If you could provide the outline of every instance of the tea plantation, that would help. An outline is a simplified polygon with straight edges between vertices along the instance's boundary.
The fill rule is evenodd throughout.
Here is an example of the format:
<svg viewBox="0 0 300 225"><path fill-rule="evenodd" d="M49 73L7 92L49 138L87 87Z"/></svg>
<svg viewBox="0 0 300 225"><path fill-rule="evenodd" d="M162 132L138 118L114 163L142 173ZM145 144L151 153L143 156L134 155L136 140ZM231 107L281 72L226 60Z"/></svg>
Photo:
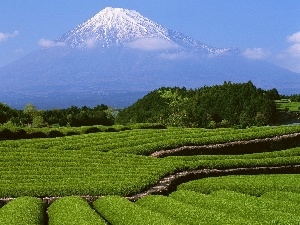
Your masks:
<svg viewBox="0 0 300 225"><path fill-rule="evenodd" d="M243 129L224 128L216 129L177 128L159 129L134 129L115 132L104 132L52 138L9 140L1 140L0 145L0 195L1 201L0 224L299 224L300 214L300 173L300 126L280 126ZM148 191L155 187L157 191ZM152 192L157 195L147 195ZM164 154L155 155L159 152Z"/></svg>

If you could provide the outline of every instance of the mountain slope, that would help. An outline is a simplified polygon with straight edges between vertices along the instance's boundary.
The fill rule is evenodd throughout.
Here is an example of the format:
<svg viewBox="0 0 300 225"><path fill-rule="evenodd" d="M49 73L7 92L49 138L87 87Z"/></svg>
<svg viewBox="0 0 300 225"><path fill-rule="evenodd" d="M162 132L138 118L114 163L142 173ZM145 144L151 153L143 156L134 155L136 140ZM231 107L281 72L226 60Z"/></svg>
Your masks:
<svg viewBox="0 0 300 225"><path fill-rule="evenodd" d="M61 107L67 107L71 105L94 105L102 103L117 107L127 106L147 92L163 86L184 86L188 88L194 88L208 85L221 84L225 81L242 82L252 81L256 86L264 88L278 88L279 92L289 93L298 91L300 87L300 75L260 60L248 60L242 56L237 48L218 48L210 46L178 32L166 28L144 17L135 11L124 9L105 8L93 17L60 37L56 41L56 47L41 48L22 58L0 69L0 101L19 108L29 102L44 108ZM129 93L132 98L128 99L125 93Z"/></svg>

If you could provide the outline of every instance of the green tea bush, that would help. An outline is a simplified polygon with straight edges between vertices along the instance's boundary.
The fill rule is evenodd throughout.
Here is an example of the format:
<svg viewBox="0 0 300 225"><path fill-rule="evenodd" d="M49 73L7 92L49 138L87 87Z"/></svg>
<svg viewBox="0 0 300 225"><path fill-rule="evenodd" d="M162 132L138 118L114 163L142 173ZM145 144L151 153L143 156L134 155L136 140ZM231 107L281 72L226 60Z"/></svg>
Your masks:
<svg viewBox="0 0 300 225"><path fill-rule="evenodd" d="M0 224L3 225L41 225L45 224L45 204L39 199L31 197L20 197L11 201L4 206L0 209Z"/></svg>
<svg viewBox="0 0 300 225"><path fill-rule="evenodd" d="M169 219L160 214L153 212L142 207L124 198L117 196L108 196L100 198L93 203L94 207L100 215L106 219L110 224L136 225L153 225L157 224L158 225L162 224L167 225L172 225L179 224L171 219Z"/></svg>
<svg viewBox="0 0 300 225"><path fill-rule="evenodd" d="M100 217L90 206L85 200L79 197L73 196L64 197L53 202L48 209L49 225L87 225L102 225L106 224L105 220Z"/></svg>
<svg viewBox="0 0 300 225"><path fill-rule="evenodd" d="M216 177L206 178L185 183L178 186L178 190L187 190L194 191L206 194L209 194L214 191L221 190L230 190L242 193L256 196L260 196L267 192L274 191L288 191L293 192L300 193L299 185L300 181L300 174L269 174L267 175L246 175L232 176Z"/></svg>
<svg viewBox="0 0 300 225"><path fill-rule="evenodd" d="M157 195L147 196L137 201L136 205L137 204L145 208L163 215L174 220L179 224L213 224L211 225L220 224L249 224L249 221L235 217L231 217L226 214L225 213L207 209L203 207L197 207L187 204L181 202L169 197Z"/></svg>
<svg viewBox="0 0 300 225"><path fill-rule="evenodd" d="M255 200L259 198L257 197L245 196L241 194L228 191L221 191L217 193L213 193L209 195L198 193L191 191L180 190L172 193L169 197L181 202L187 204L197 207L205 208L207 210L213 210L213 211L226 214L228 218L240 218L239 220L247 223L248 224L298 224L299 218L299 213L295 213L295 210L288 210L288 209L283 206L280 208L273 208L275 204L278 204L278 202L274 203ZM285 211L279 211L285 208ZM229 196L234 195L235 197Z"/></svg>

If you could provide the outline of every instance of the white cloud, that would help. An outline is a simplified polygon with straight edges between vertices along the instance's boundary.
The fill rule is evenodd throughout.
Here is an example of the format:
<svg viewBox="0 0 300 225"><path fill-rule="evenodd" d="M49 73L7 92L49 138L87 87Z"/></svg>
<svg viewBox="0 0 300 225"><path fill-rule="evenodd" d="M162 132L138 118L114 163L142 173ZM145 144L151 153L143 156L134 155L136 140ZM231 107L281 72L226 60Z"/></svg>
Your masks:
<svg viewBox="0 0 300 225"><path fill-rule="evenodd" d="M183 52L178 52L176 53L163 53L158 56L164 59L173 60L183 59L188 58L193 56Z"/></svg>
<svg viewBox="0 0 300 225"><path fill-rule="evenodd" d="M299 57L300 60L300 42L298 43L296 43L292 45L289 47L288 48L286 51L287 53L288 54L293 57ZM299 63L300 65L300 62Z"/></svg>
<svg viewBox="0 0 300 225"><path fill-rule="evenodd" d="M94 36L94 38L90 38L85 41L85 45L89 48L94 48L97 40Z"/></svg>
<svg viewBox="0 0 300 225"><path fill-rule="evenodd" d="M300 43L300 31L298 32L297 32L293 34L292 35L287 37L287 41L293 43Z"/></svg>
<svg viewBox="0 0 300 225"><path fill-rule="evenodd" d="M244 57L251 59L264 59L268 57L269 56L269 52L261 48L247 48L243 53Z"/></svg>
<svg viewBox="0 0 300 225"><path fill-rule="evenodd" d="M0 42L3 42L9 39L9 38L13 38L19 35L19 32L17 31L12 32L14 33L1 33L0 31Z"/></svg>
<svg viewBox="0 0 300 225"><path fill-rule="evenodd" d="M77 47L81 48L86 48L90 49L96 47L97 38L95 37L91 37L87 39L86 39L84 42Z"/></svg>
<svg viewBox="0 0 300 225"><path fill-rule="evenodd" d="M66 46L66 43L62 42L55 42L51 40L45 39L41 38L43 39L40 39L38 43L39 45L40 46L44 48L57 47L61 47Z"/></svg>
<svg viewBox="0 0 300 225"><path fill-rule="evenodd" d="M288 69L292 71L300 73L300 57L294 57L289 54L288 51L285 51L279 54L278 53L275 59L275 63L283 67L284 68Z"/></svg>
<svg viewBox="0 0 300 225"><path fill-rule="evenodd" d="M143 50L148 51L152 51L165 50L178 48L179 46L175 43L174 42L159 38L142 38L135 41L128 43L127 46L131 48Z"/></svg>
<svg viewBox="0 0 300 225"><path fill-rule="evenodd" d="M283 67L288 69L292 71L300 73L300 31L299 31L287 37L286 40L289 44L290 42L289 46L280 53L277 55L276 59L277 63Z"/></svg>

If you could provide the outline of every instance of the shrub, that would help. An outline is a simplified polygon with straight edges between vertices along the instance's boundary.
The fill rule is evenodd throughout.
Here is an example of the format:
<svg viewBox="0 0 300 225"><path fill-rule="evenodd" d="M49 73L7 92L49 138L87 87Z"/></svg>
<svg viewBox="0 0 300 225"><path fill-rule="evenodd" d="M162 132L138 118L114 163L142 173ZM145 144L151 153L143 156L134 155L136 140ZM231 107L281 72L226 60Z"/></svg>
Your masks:
<svg viewBox="0 0 300 225"><path fill-rule="evenodd" d="M48 225L71 225L75 224L86 225L106 225L105 221L93 210L86 201L79 197L70 196L68 197L64 197L55 201L51 205L48 209L49 221Z"/></svg>
<svg viewBox="0 0 300 225"><path fill-rule="evenodd" d="M29 138L47 138L48 137L46 133L39 131L35 131L29 134L28 135Z"/></svg>
<svg viewBox="0 0 300 225"><path fill-rule="evenodd" d="M65 135L60 131L56 130L52 130L50 131L48 136L52 138L57 137L62 137Z"/></svg>
<svg viewBox="0 0 300 225"><path fill-rule="evenodd" d="M132 125L131 124L132 129L165 129L168 128L164 125L159 123L137 123Z"/></svg>
<svg viewBox="0 0 300 225"><path fill-rule="evenodd" d="M116 130L116 129L112 127L108 127L105 131L106 132L118 132L118 130Z"/></svg>
<svg viewBox="0 0 300 225"><path fill-rule="evenodd" d="M45 214L45 205L40 199L32 197L20 197L11 201L1 208L0 213L0 224L7 225L7 224L12 225L29 225L44 224L45 220L44 216Z"/></svg>
<svg viewBox="0 0 300 225"><path fill-rule="evenodd" d="M94 133L101 132L101 129L100 129L96 127L91 127L87 128L84 132L85 134Z"/></svg>
<svg viewBox="0 0 300 225"><path fill-rule="evenodd" d="M14 135L14 131L13 133L10 129L4 128L4 129L0 131L0 139L13 139Z"/></svg>

